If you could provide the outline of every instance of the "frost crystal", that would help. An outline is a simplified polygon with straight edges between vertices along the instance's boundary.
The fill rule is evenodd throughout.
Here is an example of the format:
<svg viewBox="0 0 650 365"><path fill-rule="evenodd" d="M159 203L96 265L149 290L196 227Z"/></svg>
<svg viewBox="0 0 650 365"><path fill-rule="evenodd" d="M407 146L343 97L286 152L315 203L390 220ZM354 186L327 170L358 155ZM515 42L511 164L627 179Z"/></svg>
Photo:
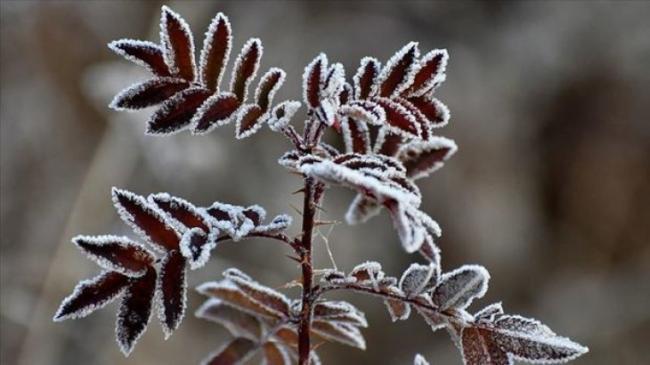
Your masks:
<svg viewBox="0 0 650 365"><path fill-rule="evenodd" d="M453 271L443 274L440 280L440 284L435 288L432 294L433 302L443 310L450 308L463 309L470 305L473 299L482 297L487 290L490 275L484 267L476 265L465 265Z"/></svg>

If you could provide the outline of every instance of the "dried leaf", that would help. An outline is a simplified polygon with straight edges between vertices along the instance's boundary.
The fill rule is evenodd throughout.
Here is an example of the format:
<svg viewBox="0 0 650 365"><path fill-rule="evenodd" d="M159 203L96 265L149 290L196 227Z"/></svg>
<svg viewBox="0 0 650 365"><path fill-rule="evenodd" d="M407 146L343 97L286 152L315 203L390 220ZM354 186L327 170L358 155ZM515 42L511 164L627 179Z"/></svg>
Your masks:
<svg viewBox="0 0 650 365"><path fill-rule="evenodd" d="M257 347L257 343L245 338L236 338L218 350L211 354L205 359L202 361L202 365L233 365L245 363L254 353Z"/></svg>
<svg viewBox="0 0 650 365"><path fill-rule="evenodd" d="M135 84L128 88L123 90L115 96L109 106L111 108L118 111L129 110L136 110L160 104L177 93L189 87L190 83L183 79L167 77L155 78L139 83Z"/></svg>
<svg viewBox="0 0 650 365"><path fill-rule="evenodd" d="M282 317L281 314L247 295L242 289L231 281L227 279L227 281L205 283L197 287L197 291L202 294L220 299L227 303L229 305L247 313L257 316L262 316L273 319Z"/></svg>
<svg viewBox="0 0 650 365"><path fill-rule="evenodd" d="M174 74L188 81L194 81L196 67L194 57L194 44L191 31L189 26L181 16L166 6L162 6L161 24L161 30L160 34L165 53L167 63Z"/></svg>
<svg viewBox="0 0 650 365"><path fill-rule="evenodd" d="M368 128L365 123L349 118L345 118L341 126L344 141L346 148L346 152L351 152L365 154L370 153L370 136Z"/></svg>
<svg viewBox="0 0 650 365"><path fill-rule="evenodd" d="M201 83L207 88L214 91L218 90L222 78L228 61L232 45L232 32L230 23L227 17L223 13L218 13L212 20L208 29L205 35L203 46L200 57L200 71Z"/></svg>
<svg viewBox="0 0 650 365"><path fill-rule="evenodd" d="M430 283L433 277L435 272L435 266L431 264L427 265L424 265L413 263L404 272L399 282L399 287L408 298L412 298L422 293Z"/></svg>
<svg viewBox="0 0 650 365"><path fill-rule="evenodd" d="M192 129L192 133L197 134L204 134L209 132L216 128L230 123L241 105L240 101L235 94L228 92L222 92L211 96L198 108L191 121Z"/></svg>
<svg viewBox="0 0 650 365"><path fill-rule="evenodd" d="M243 312L226 304L221 299L210 298L197 310L195 316L215 322L223 326L234 336L247 338L254 341L258 341L262 334L262 326L260 320L254 316Z"/></svg>
<svg viewBox="0 0 650 365"><path fill-rule="evenodd" d="M355 279L359 283L372 283L374 282L383 275L381 264L377 262L367 261L354 267L348 276Z"/></svg>
<svg viewBox="0 0 650 365"><path fill-rule="evenodd" d="M178 326L184 315L186 306L186 260L179 251L172 251L162 260L157 288L159 295L160 304L158 313L165 335L167 339Z"/></svg>
<svg viewBox="0 0 650 365"><path fill-rule="evenodd" d="M415 96L421 96L428 92L433 88L443 82L445 77L445 71L449 56L447 50L443 49L437 49L429 52L421 58L411 86L405 92L405 94Z"/></svg>
<svg viewBox="0 0 650 365"><path fill-rule="evenodd" d="M367 327L368 324L364 314L351 304L343 301L327 301L325 302L316 303L313 308L313 313L314 319L331 321L343 323L348 323L355 326L362 327Z"/></svg>
<svg viewBox="0 0 650 365"><path fill-rule="evenodd" d="M392 132L407 138L414 137L419 137L421 133L420 125L415 118L405 107L394 101L386 98L377 98L376 101L384 110L386 115L387 128Z"/></svg>
<svg viewBox="0 0 650 365"><path fill-rule="evenodd" d="M126 355L130 353L138 339L146 329L150 319L156 284L156 273L154 269L150 269L142 278L130 279L131 283L125 292L118 313L117 317L116 338L122 352Z"/></svg>
<svg viewBox="0 0 650 365"><path fill-rule="evenodd" d="M448 122L450 118L450 113L448 107L438 100L433 98L423 96L421 97L409 98L408 101L414 105L426 117L430 124L430 127L437 128L445 126Z"/></svg>
<svg viewBox="0 0 650 365"><path fill-rule="evenodd" d="M118 296L123 293L129 283L129 278L116 272L104 272L94 278L79 282L71 294L64 299L53 318L54 321L62 321L68 319L82 318L112 302Z"/></svg>
<svg viewBox="0 0 650 365"><path fill-rule="evenodd" d="M378 78L378 82L380 85L378 92L380 97L391 97L397 95L410 86L413 81L415 71L416 59L420 56L416 42L411 42L405 46L393 56L386 64Z"/></svg>
<svg viewBox="0 0 650 365"><path fill-rule="evenodd" d="M147 199L160 209L169 215L170 218L186 229L195 228L199 228L206 233L210 231L210 220L206 213L201 210L187 200L173 196L167 193L159 193L155 194L150 194Z"/></svg>
<svg viewBox="0 0 650 365"><path fill-rule="evenodd" d="M433 137L428 141L417 141L411 142L403 146L399 151L397 157L403 163L407 170L407 176L414 180L425 177L442 167L445 161L456 152L457 147L454 141L443 137Z"/></svg>
<svg viewBox="0 0 650 365"><path fill-rule="evenodd" d="M501 302L497 302L499 303L494 303L487 306L482 309L474 314L475 319L478 321L482 321L493 322L496 318L498 316L504 313Z"/></svg>
<svg viewBox="0 0 650 365"><path fill-rule="evenodd" d="M164 59L163 52L157 44L151 42L128 39L122 39L108 43L109 48L126 59L139 65L145 67L154 74L161 77L166 77L171 75Z"/></svg>
<svg viewBox="0 0 650 365"><path fill-rule="evenodd" d="M432 300L442 311L450 308L463 309L467 307L473 299L482 297L487 290L490 275L484 267L476 265L464 265L456 270L443 274L439 284L432 293Z"/></svg>
<svg viewBox="0 0 650 365"><path fill-rule="evenodd" d="M272 104L273 100L275 94L283 84L286 76L286 73L281 69L273 67L269 70L261 79L255 94L255 99L257 104L263 112L266 112Z"/></svg>
<svg viewBox="0 0 650 365"><path fill-rule="evenodd" d="M180 243L180 253L186 258L190 264L190 268L194 270L202 267L206 264L210 257L210 251L216 247L216 238L218 234L217 229L214 229L209 235L199 228L192 228L184 233Z"/></svg>
<svg viewBox="0 0 650 365"><path fill-rule="evenodd" d="M236 139L242 139L250 136L255 133L262 127L264 120L261 118L263 114L263 110L259 106L255 104L247 104L242 107L237 116L236 125Z"/></svg>
<svg viewBox="0 0 650 365"><path fill-rule="evenodd" d="M328 62L325 54L321 53L306 66L303 76L303 82L304 100L309 108L315 109L321 106L321 88L324 80Z"/></svg>
<svg viewBox="0 0 650 365"><path fill-rule="evenodd" d="M371 218L379 214L381 210L381 205L374 200L369 199L361 194L357 194L352 202L349 207L347 212L345 216L346 222L351 225L355 224L364 223L368 221Z"/></svg>
<svg viewBox="0 0 650 365"><path fill-rule="evenodd" d="M380 63L377 59L370 57L363 57L360 62L360 66L353 78L354 86L354 93L355 99L364 99L368 98L376 87L376 83L381 67Z"/></svg>
<svg viewBox="0 0 650 365"><path fill-rule="evenodd" d="M125 237L121 237L106 235L102 236L75 236L72 241L94 261L98 263L104 269L117 272L126 276L137 277L144 275L154 262L155 256L143 246Z"/></svg>
<svg viewBox="0 0 650 365"><path fill-rule="evenodd" d="M150 135L166 135L178 132L186 128L193 121L193 117L199 108L211 94L210 90L200 87L191 87L175 94L175 95L165 101L161 106L149 119L146 133Z"/></svg>
<svg viewBox="0 0 650 365"><path fill-rule="evenodd" d="M259 68L261 58L263 52L263 48L260 40L256 38L252 38L247 41L242 48L242 49L234 64L230 87L230 91L238 98L241 103L245 102L247 96L249 83L254 79Z"/></svg>
<svg viewBox="0 0 650 365"><path fill-rule="evenodd" d="M402 300L398 299L385 299L384 302L390 315L392 321L394 322L398 320L406 320L410 316L411 310L411 306L407 303ZM395 287L388 287L387 289L389 294L401 296L405 294L401 290Z"/></svg>
<svg viewBox="0 0 650 365"><path fill-rule="evenodd" d="M288 353L284 348L284 347L274 342L269 341L264 344L262 348L264 355L264 365L291 365L292 363L291 359Z"/></svg>
<svg viewBox="0 0 650 365"><path fill-rule="evenodd" d="M324 339L341 343L353 347L365 350L366 344L364 339L358 327L345 323L339 323L326 321L314 320L312 323L312 332Z"/></svg>

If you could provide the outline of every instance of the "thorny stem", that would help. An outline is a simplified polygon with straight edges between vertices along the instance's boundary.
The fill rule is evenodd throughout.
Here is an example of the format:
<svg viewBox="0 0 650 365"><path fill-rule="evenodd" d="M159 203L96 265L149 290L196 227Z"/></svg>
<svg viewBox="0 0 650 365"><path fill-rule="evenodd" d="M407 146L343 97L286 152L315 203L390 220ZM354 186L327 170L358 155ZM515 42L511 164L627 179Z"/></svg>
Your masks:
<svg viewBox="0 0 650 365"><path fill-rule="evenodd" d="M314 224L314 218L317 204L315 194L317 185L313 178L307 176L305 180L301 247L302 289L302 303L298 333L299 338L298 341L299 365L307 365L309 361L310 347L310 336L312 293L313 270L312 261L312 235Z"/></svg>

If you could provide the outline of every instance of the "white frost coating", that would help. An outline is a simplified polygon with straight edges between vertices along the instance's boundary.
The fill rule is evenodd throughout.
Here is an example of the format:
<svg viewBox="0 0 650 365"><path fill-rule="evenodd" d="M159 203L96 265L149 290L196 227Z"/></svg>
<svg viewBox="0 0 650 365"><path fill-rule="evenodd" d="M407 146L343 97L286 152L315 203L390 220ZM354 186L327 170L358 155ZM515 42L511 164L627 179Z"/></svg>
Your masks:
<svg viewBox="0 0 650 365"><path fill-rule="evenodd" d="M399 287L408 298L412 298L422 293L433 277L435 267L432 264L424 265L413 263L404 272L399 281Z"/></svg>
<svg viewBox="0 0 650 365"><path fill-rule="evenodd" d="M276 73L280 75L277 81L270 90L268 94L268 104L267 108L270 108L273 102L274 97L277 92L282 86L286 78L286 72L281 69L276 67L272 67L263 75L256 89L255 94L255 99L257 104L259 105L261 93L262 92L261 87Z"/></svg>
<svg viewBox="0 0 650 365"><path fill-rule="evenodd" d="M375 98L377 103L386 110L393 110L394 113L402 115L415 130L414 132L408 131L390 123L390 118L387 117L385 126L390 132L404 137L405 138L418 138L422 133L420 124L419 124L414 116L408 109L396 102L387 98ZM385 112L388 116L389 112Z"/></svg>
<svg viewBox="0 0 650 365"><path fill-rule="evenodd" d="M316 303L314 311L314 319L319 320L327 320L330 322L334 322L349 323L355 326L364 328L368 327L368 323L364 313L350 303L342 301L330 301L326 302Z"/></svg>
<svg viewBox="0 0 650 365"><path fill-rule="evenodd" d="M399 94L406 89L413 83L416 71L417 60L419 56L418 42L410 42L404 46L388 60L378 77L376 82L377 88L373 94L376 95L380 92L381 86L391 74L393 70L400 62L407 53L413 48L414 48L413 62L406 71L403 80L395 88L390 95L386 95L386 97L390 98Z"/></svg>
<svg viewBox="0 0 650 365"><path fill-rule="evenodd" d="M242 207L232 205L218 202L214 202L210 207L206 208L206 212L210 219L211 225L221 231L225 231L228 236L233 237L235 234L235 224L237 223L238 217L241 213ZM222 220L218 219L211 214L210 213L211 208L226 213L228 217L228 220Z"/></svg>
<svg viewBox="0 0 650 365"><path fill-rule="evenodd" d="M173 331L177 329L185 315L187 304L187 277L186 266L181 271L181 278L172 278L172 280L181 280L180 298L181 306L180 314L175 324L175 328L169 328L166 323L166 317L163 296L165 292L162 287L164 281L166 276L166 272L163 269L171 256L169 254L163 258L160 266L158 279L156 281L156 294L154 298L157 309L157 315L160 321L163 331L165 341L173 334Z"/></svg>
<svg viewBox="0 0 650 365"><path fill-rule="evenodd" d="M260 63L263 53L263 48L261 40L257 38L251 38L243 45L242 49L239 54L234 63L231 76L230 85L230 90L233 91L235 81L242 65L244 58L251 50L255 46L258 50L257 58L254 64L254 68L252 73L245 79L244 88L243 87L244 94L240 101L243 103L247 98L249 85L255 78L259 69Z"/></svg>
<svg viewBox="0 0 650 365"><path fill-rule="evenodd" d="M437 237L439 237L442 235L442 231L438 223L433 220L430 216L423 212L419 210L413 210L415 216L421 223L426 229L428 232Z"/></svg>
<svg viewBox="0 0 650 365"><path fill-rule="evenodd" d="M452 140L444 137L436 136L432 136L428 141L413 141L406 144L401 147L397 154L397 158L402 162L406 164L409 162L417 162L424 158L423 155L430 153L437 150L446 149L448 150L444 156L439 160L431 164L422 167L418 162L418 169L414 171L409 171L409 177L415 180L426 177L439 169L443 166L445 161L449 159L458 150L456 143Z"/></svg>
<svg viewBox="0 0 650 365"><path fill-rule="evenodd" d="M292 171L298 172L298 160L300 156L299 152L295 150L292 150L285 153L278 159L278 163L282 166Z"/></svg>
<svg viewBox="0 0 650 365"><path fill-rule="evenodd" d="M390 316L393 323L399 320L404 320L408 319L411 313L411 306L406 302L400 299L387 299L383 301L386 306ZM389 293L400 297L405 296L405 293L400 289L396 287L387 288Z"/></svg>
<svg viewBox="0 0 650 365"><path fill-rule="evenodd" d="M358 190L363 193L371 192L378 201L393 200L414 205L419 206L421 199L420 195L406 190L400 186L390 182L389 180L384 180L375 176L371 176L366 173L333 163L332 161L326 160L315 163L301 163L304 159L299 160L300 171L306 175L315 177L327 183L343 185Z"/></svg>
<svg viewBox="0 0 650 365"><path fill-rule="evenodd" d="M376 93L377 82L376 81L381 69L381 63L376 58L370 57L363 57L360 62L360 65L357 71L353 77L354 89L354 99L361 99L360 91L360 83L361 79L365 74L367 66L372 67L374 73L373 80L370 90L368 95L372 95Z"/></svg>
<svg viewBox="0 0 650 365"><path fill-rule="evenodd" d="M502 302L498 302L496 303L490 304L474 314L477 321L482 321L493 322L496 318L498 316L504 313L503 307L502 306Z"/></svg>
<svg viewBox="0 0 650 365"><path fill-rule="evenodd" d="M246 138L256 133L263 126L264 122L263 115L260 115L255 121L253 125L246 130L242 132L242 122L245 116L252 110L260 107L256 104L247 104L242 106L236 114L236 128L235 126L236 134L236 138L241 139Z"/></svg>
<svg viewBox="0 0 650 365"><path fill-rule="evenodd" d="M165 5L163 5L162 8L160 26L160 38L164 50L163 54L166 62L172 74L178 74L179 70L178 65L175 64L176 55L173 47L171 44L168 32L167 16L169 15L177 21L188 40L190 46L190 50L189 54L194 75L196 75L195 53L193 35L187 22L177 13Z"/></svg>
<svg viewBox="0 0 650 365"><path fill-rule="evenodd" d="M384 274L380 263L372 261L367 261L354 267L350 273L349 272L348 278L353 278L356 282L366 284L370 283L374 286L377 282L379 280L384 277ZM363 280L358 280L357 277L359 276L367 276L370 278Z"/></svg>
<svg viewBox="0 0 650 365"><path fill-rule="evenodd" d="M429 365L429 364L424 357L420 354L416 354L416 355L414 359L414 365Z"/></svg>
<svg viewBox="0 0 650 365"><path fill-rule="evenodd" d="M333 63L329 68L326 77L323 81L322 89L321 98L334 98L338 99L339 95L342 90L345 83L345 71L343 65L339 63Z"/></svg>
<svg viewBox="0 0 650 365"><path fill-rule="evenodd" d="M135 223L134 218L121 204L118 199L118 195L124 196L135 204L137 205L149 215L160 222L165 225L167 230L171 231L178 237L179 243L181 238L178 232L174 229L172 224L166 220L164 213L147 202L145 198L129 191L112 187L112 201L121 219L131 227L135 233L142 237L144 240L159 252L166 252L167 249L162 245L156 242L141 228Z"/></svg>
<svg viewBox="0 0 650 365"><path fill-rule="evenodd" d="M355 123L357 133L361 135L362 140L365 147L364 151L362 153L370 153L370 144L371 144L369 131L368 127L365 122L353 120L349 118L344 118L341 124L341 128L343 136L346 152L350 153L354 152L354 144L350 123Z"/></svg>
<svg viewBox="0 0 650 365"><path fill-rule="evenodd" d="M121 331L125 313L122 312L126 309L125 302L134 294L130 292L130 287L125 290L117 315L115 328L116 340L120 349L124 356L128 357L131 352L135 347L139 339L145 332L151 319L153 308L149 308L147 317L143 324L143 326L133 339L131 343L125 343L127 339L123 338ZM157 293L154 289L150 302L151 305L156 302Z"/></svg>
<svg viewBox="0 0 650 365"><path fill-rule="evenodd" d="M301 103L298 101L292 100L288 100L277 105L271 112L268 122L269 127L272 131L276 132L280 132L287 127L292 118L300 107ZM282 116L278 117L278 113L282 113Z"/></svg>
<svg viewBox="0 0 650 365"><path fill-rule="evenodd" d="M441 255L439 247L435 243L431 234L427 233L421 248L420 249L420 253L435 266L434 273L432 279L429 284L425 289L425 291L430 291L437 285L438 281L441 276Z"/></svg>
<svg viewBox="0 0 650 365"><path fill-rule="evenodd" d="M286 214L282 214L277 216L269 223L265 225L261 225L254 228L253 233L274 233L282 231L286 229L291 225L292 221L292 217Z"/></svg>
<svg viewBox="0 0 650 365"><path fill-rule="evenodd" d="M285 295L269 287L262 285L255 281L251 280L246 280L233 274L229 279L239 288L253 301L257 303L268 311L274 313L279 316L284 317L288 316L290 312L291 302ZM268 300L260 300L258 296L265 296ZM251 292L256 294L251 294Z"/></svg>
<svg viewBox="0 0 650 365"><path fill-rule="evenodd" d="M141 59L133 56L129 54L122 49L122 46L129 46L133 48L138 48L142 50L146 49L148 53L153 54L159 53L163 57L164 52L163 51L158 44L153 43L153 42L129 39L121 39L110 42L106 45L117 54L130 61L138 65L142 66L146 68L151 72L155 74L154 69L147 63Z"/></svg>
<svg viewBox="0 0 650 365"><path fill-rule="evenodd" d="M310 90L311 85L309 85L310 78L311 72L319 62L320 66L319 85L314 85L318 89L319 101L321 98L321 91L325 76L325 70L327 70L328 65L328 61L327 56L323 53L321 53L313 59L305 68L303 74L303 82L302 86L303 92L303 98L308 108L316 107L311 105L308 97L308 93Z"/></svg>
<svg viewBox="0 0 650 365"><path fill-rule="evenodd" d="M93 278L80 281L74 289L72 293L63 300L56 313L53 317L53 321L58 322L70 319L84 318L95 311L102 308L113 301L123 293L128 285L128 282L119 290L113 295L99 302L93 303L82 308L74 312L69 313L65 316L61 316L64 308L79 295L85 288L92 287L98 283L106 275L110 273L109 271L102 271L100 274Z"/></svg>
<svg viewBox="0 0 650 365"><path fill-rule="evenodd" d="M323 122L328 126L332 126L336 121L336 115L338 108L338 100L333 98L327 98L325 99L320 99L320 103L319 107L315 109L315 115L319 121Z"/></svg>
<svg viewBox="0 0 650 365"><path fill-rule="evenodd" d="M420 249L426 238L426 229L413 213L418 211L415 207L407 204L397 204L397 206L390 209L391 216L394 227L397 232L403 247L408 253L412 253Z"/></svg>
<svg viewBox="0 0 650 365"><path fill-rule="evenodd" d="M222 272L223 276L230 279L235 278L239 278L243 280L249 281L253 281L252 277L245 273L239 269L232 267L234 268L229 268Z"/></svg>
<svg viewBox="0 0 650 365"><path fill-rule="evenodd" d="M209 111L212 106L221 100L236 97L232 92L222 92L216 93L207 98L197 110L193 116L189 124L193 135L201 135L206 134L217 128L228 124L233 120L233 116L235 116L241 108L241 106L234 110L231 114L224 118L219 120L210 121L210 125L205 129L198 129L199 122L203 119L205 114Z"/></svg>
<svg viewBox="0 0 650 365"><path fill-rule="evenodd" d="M236 315L249 317L249 314L242 313L227 303L217 298L209 298L195 311L195 316L221 325L229 331L234 337L244 337L255 341L259 340L259 336L240 324L236 323L237 318L229 318L229 315L235 314L232 312L237 310ZM218 313L221 308L222 313ZM250 316L253 318L258 319L254 316Z"/></svg>
<svg viewBox="0 0 650 365"><path fill-rule="evenodd" d="M156 86L166 84L171 85L176 84L180 85L183 84L187 84L187 81L179 78L169 77L162 77L158 78L155 78L141 82L135 83L116 94L109 105L109 108L118 111L124 111L133 112L148 107L156 105L163 101L144 106L122 107L118 106L125 101L130 100L151 88Z"/></svg>
<svg viewBox="0 0 650 365"><path fill-rule="evenodd" d="M220 12L212 19L212 20L205 34L202 50L200 56L200 81L203 85L207 85L207 80L205 80L206 75L204 73L207 67L208 56L212 47L212 40L215 32L217 31L219 24L223 24L227 30L228 36L225 50L223 58L223 63L222 68L217 76L216 85L217 92L222 79L229 59L232 46L232 26L227 16Z"/></svg>
<svg viewBox="0 0 650 365"><path fill-rule="evenodd" d="M353 101L339 108L339 113L342 115L351 117L365 122L371 125L383 125L386 121L386 114L383 108L376 103L371 101L360 100L362 101Z"/></svg>
<svg viewBox="0 0 650 365"><path fill-rule="evenodd" d="M361 194L357 194L347 210L345 217L346 221L349 225L353 225L367 222L371 218L379 214L381 211L382 206L376 203L377 202L366 197Z"/></svg>
<svg viewBox="0 0 650 365"><path fill-rule="evenodd" d="M149 267L145 267L137 271L124 267L118 262L120 258L115 256L115 254L110 254L116 259L111 261L110 257L103 257L87 250L81 245L81 242L89 245L98 246L114 245L120 248L134 248L138 251L133 258L142 261L142 266L148 266L147 262L152 263L155 261L155 255L143 245L132 240L127 237L123 236L104 235L98 236L85 236L79 235L72 238L72 242L92 260L105 270L117 272L126 276L133 277L142 277L147 271Z"/></svg>
<svg viewBox="0 0 650 365"><path fill-rule="evenodd" d="M242 210L242 215L246 212L251 212L258 216L259 223L260 223L266 219L266 210L261 206L257 204L256 204L249 206Z"/></svg>
<svg viewBox="0 0 650 365"><path fill-rule="evenodd" d="M446 49L434 49L426 54L421 58L417 67L417 71L426 66L430 62L436 58L441 57L436 73L434 74L418 88L409 92L408 97L417 97L425 94L445 81L446 68L448 63L449 55Z"/></svg>
<svg viewBox="0 0 650 365"><path fill-rule="evenodd" d="M205 236L206 234L201 228L196 227L188 230L184 233L180 243L180 249L181 253L188 261L192 270L195 270L204 266L210 258L210 253L216 246L215 240L217 236L217 230L212 230L216 233L210 233L205 239L205 243L199 247L200 253L198 258L194 259L195 253L191 246L191 241L194 235Z"/></svg>
<svg viewBox="0 0 650 365"><path fill-rule="evenodd" d="M450 308L461 309L467 308L475 298L480 298L487 292L490 276L488 272L484 267L477 265L463 265L463 266L450 272L443 274L439 284L434 290L432 294L432 299L435 304L439 306L442 311Z"/></svg>
<svg viewBox="0 0 650 365"><path fill-rule="evenodd" d="M321 329L318 323L322 321L315 321L311 331L326 339L353 347L358 348L362 350L366 350L366 342L358 327L346 323L326 322L329 326L333 327L327 330Z"/></svg>
<svg viewBox="0 0 650 365"><path fill-rule="evenodd" d="M192 228L186 226L161 207L157 205L156 200L169 203L172 209L177 209L181 207L185 210L190 212L193 216L201 221L207 227L209 227L210 217L206 212L200 209L190 202L182 198L170 195L169 193L163 192L151 194L147 197L148 202L157 207L164 214L166 219L171 223L172 223L179 233L183 233ZM207 234L211 232L204 232Z"/></svg>

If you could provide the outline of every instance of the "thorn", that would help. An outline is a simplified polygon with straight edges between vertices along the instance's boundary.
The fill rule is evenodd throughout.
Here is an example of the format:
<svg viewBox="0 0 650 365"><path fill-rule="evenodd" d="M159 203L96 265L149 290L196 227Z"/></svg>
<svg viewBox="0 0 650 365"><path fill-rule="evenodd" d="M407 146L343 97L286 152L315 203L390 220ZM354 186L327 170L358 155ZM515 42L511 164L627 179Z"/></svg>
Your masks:
<svg viewBox="0 0 650 365"><path fill-rule="evenodd" d="M300 264L302 264L302 260L300 258L290 255L284 255L288 258Z"/></svg>
<svg viewBox="0 0 650 365"><path fill-rule="evenodd" d="M329 220L325 221L315 221L314 224L316 226L336 225L341 223L340 221L332 220Z"/></svg>
<svg viewBox="0 0 650 365"><path fill-rule="evenodd" d="M328 213L327 212L324 208L319 205L317 205L314 207L318 210L319 210L324 213Z"/></svg>
<svg viewBox="0 0 650 365"><path fill-rule="evenodd" d="M292 209L297 212L297 214L301 215L303 214L301 210L292 204L289 204Z"/></svg>
<svg viewBox="0 0 650 365"><path fill-rule="evenodd" d="M305 192L305 188L304 187L291 193L293 195L301 193L304 193Z"/></svg>

